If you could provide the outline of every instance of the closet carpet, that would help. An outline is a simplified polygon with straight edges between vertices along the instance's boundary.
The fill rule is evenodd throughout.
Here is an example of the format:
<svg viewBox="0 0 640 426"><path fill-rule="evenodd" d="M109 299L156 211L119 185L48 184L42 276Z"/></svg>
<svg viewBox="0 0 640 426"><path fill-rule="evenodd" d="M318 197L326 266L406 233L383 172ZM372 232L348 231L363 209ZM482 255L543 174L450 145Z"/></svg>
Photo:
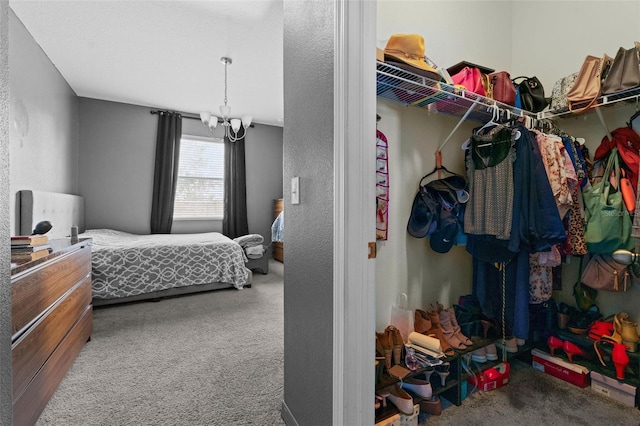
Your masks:
<svg viewBox="0 0 640 426"><path fill-rule="evenodd" d="M495 426L499 425L538 426L573 426L598 425L635 426L640 425L640 410L619 404L589 388L580 388L545 373L533 369L530 364L514 359L511 363L510 381L508 385L488 392L474 392L459 407L452 405L445 409L441 416L431 416L421 423L427 425L450 426Z"/></svg>
<svg viewBox="0 0 640 426"><path fill-rule="evenodd" d="M252 287L241 291L229 289L165 299L156 303L148 302L102 307L94 310L94 327L91 340L84 347L41 416L37 425L274 425L283 425L280 412L283 395L283 264L270 260L268 276L255 272Z"/></svg>

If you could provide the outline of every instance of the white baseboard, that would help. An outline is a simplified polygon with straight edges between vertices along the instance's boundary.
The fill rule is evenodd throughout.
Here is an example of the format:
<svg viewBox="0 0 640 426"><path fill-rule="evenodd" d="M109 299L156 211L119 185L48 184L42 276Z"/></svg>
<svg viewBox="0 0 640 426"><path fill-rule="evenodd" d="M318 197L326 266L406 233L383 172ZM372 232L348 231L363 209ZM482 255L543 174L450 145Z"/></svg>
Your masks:
<svg viewBox="0 0 640 426"><path fill-rule="evenodd" d="M287 426L299 426L298 422L296 420L293 415L288 408L284 400L282 401L281 416Z"/></svg>

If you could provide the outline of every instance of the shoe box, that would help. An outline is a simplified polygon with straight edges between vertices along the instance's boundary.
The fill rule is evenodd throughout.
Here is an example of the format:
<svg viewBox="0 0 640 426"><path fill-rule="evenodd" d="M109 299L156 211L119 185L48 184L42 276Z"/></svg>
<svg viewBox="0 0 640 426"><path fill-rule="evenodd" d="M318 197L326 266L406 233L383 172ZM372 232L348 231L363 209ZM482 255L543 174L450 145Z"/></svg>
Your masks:
<svg viewBox="0 0 640 426"><path fill-rule="evenodd" d="M510 363L502 363L500 364L489 368L481 373L470 378L467 381L470 385L484 391L493 390L508 384L510 372Z"/></svg>
<svg viewBox="0 0 640 426"><path fill-rule="evenodd" d="M636 396L637 388L631 385L603 375L597 372L593 371L591 373L591 389L601 394L609 397L619 402L624 405L632 407L636 407Z"/></svg>
<svg viewBox="0 0 640 426"><path fill-rule="evenodd" d="M413 415L397 414L386 418L376 423L375 426L418 426L418 418L420 411L420 404L414 404L413 411Z"/></svg>
<svg viewBox="0 0 640 426"><path fill-rule="evenodd" d="M538 349L533 349L531 352L533 359L532 363L533 367L548 374L561 379L582 388L589 386L589 371L586 367L576 364L570 363L559 358L546 353Z"/></svg>

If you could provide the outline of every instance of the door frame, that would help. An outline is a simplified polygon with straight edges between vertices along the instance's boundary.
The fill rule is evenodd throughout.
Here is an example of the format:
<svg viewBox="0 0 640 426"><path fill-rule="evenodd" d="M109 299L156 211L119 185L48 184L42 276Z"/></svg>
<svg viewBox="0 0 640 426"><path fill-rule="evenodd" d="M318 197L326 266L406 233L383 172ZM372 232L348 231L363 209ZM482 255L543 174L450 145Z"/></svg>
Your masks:
<svg viewBox="0 0 640 426"><path fill-rule="evenodd" d="M375 260L369 258L368 243L375 242L375 115L376 108L375 77L376 1L363 1L335 0L334 100L334 262L333 279L334 284L333 309L333 425L374 423L373 397L375 390L374 380L375 282Z"/></svg>

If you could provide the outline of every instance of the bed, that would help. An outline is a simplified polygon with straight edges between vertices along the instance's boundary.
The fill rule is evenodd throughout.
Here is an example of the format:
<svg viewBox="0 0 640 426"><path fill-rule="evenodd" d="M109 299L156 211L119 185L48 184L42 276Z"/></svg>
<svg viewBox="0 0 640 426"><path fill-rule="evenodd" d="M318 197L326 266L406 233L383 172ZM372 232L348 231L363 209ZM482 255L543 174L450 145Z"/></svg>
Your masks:
<svg viewBox="0 0 640 426"><path fill-rule="evenodd" d="M79 227L79 238L92 238L92 284L93 302L94 306L166 297L174 295L226 288L240 289L251 286L252 272L246 267L247 257L238 243L219 233L138 235L110 229L84 230L84 200L80 196L39 191L19 191L18 198L20 225L20 233L30 233L37 222L47 220L52 222L53 228L48 235L52 238L69 237L72 224Z"/></svg>

